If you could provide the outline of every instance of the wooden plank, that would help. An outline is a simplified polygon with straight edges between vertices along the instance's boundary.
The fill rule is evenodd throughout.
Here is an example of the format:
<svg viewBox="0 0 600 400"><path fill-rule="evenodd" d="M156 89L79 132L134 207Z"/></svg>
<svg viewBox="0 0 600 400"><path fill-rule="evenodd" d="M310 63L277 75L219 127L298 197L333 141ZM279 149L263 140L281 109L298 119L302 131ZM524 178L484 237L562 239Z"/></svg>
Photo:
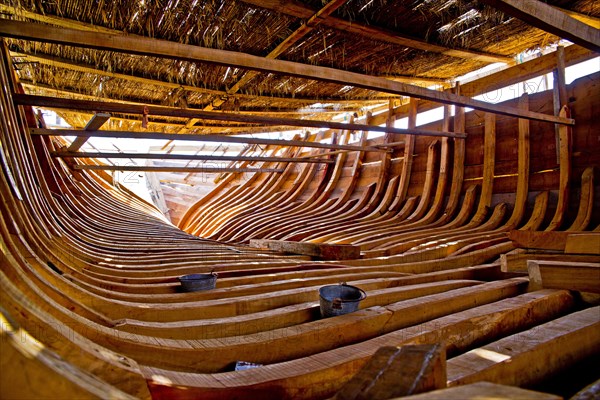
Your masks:
<svg viewBox="0 0 600 400"><path fill-rule="evenodd" d="M531 25L540 29L571 41L581 46L600 53L600 30L596 29L591 26L579 21L568 15L558 8L552 7L538 0L483 0L483 2L488 4L511 16L518 18Z"/></svg>
<svg viewBox="0 0 600 400"><path fill-rule="evenodd" d="M447 362L448 386L454 386L487 380L503 384L522 386L530 386L541 382L546 375L557 374L570 368L578 362L597 354L600 347L600 337L598 333L600 328L600 307L596 306L557 319L523 332L512 335L456 357Z"/></svg>
<svg viewBox="0 0 600 400"><path fill-rule="evenodd" d="M502 400L512 400L516 399L523 400L562 400L562 397L552 394L529 390L516 387L488 382L479 382L475 383L433 391L426 393L404 397L401 400L481 400L485 399Z"/></svg>
<svg viewBox="0 0 600 400"><path fill-rule="evenodd" d="M111 115L107 113L97 113L93 115L93 116L84 128L85 131L95 131L99 130L102 125L110 119ZM68 148L67 151L74 152L80 149L90 137L78 136Z"/></svg>
<svg viewBox="0 0 600 400"><path fill-rule="evenodd" d="M441 92L403 83L347 71L286 61L270 59L247 54L188 45L161 40L131 36L119 36L102 33L81 31L67 28L58 28L32 23L13 21L4 21L0 28L0 36L55 43L113 51L212 63L288 75L337 83L398 95L403 95L436 101L447 104L454 104L494 113L536 120L571 125L575 124L572 119L543 114L485 102L445 92Z"/></svg>
<svg viewBox="0 0 600 400"><path fill-rule="evenodd" d="M289 253L307 255L321 258L325 260L343 260L360 258L360 246L320 243L297 242L278 240L256 239L250 239L250 246L260 248L267 248L271 250Z"/></svg>
<svg viewBox="0 0 600 400"><path fill-rule="evenodd" d="M51 97L19 94L14 94L13 99L17 104L43 107L62 108L93 111L100 110L118 113L136 114L143 115L146 108L150 116L154 115L174 117L183 117L246 123L279 126L288 126L371 131L401 134L409 133L414 135L437 136L442 137L446 136L464 138L467 134L461 133L432 131L413 128L406 129L359 124L315 120L272 117L242 114L230 112L205 111L193 109L180 109L171 107L153 106L145 106L137 104L128 104L98 101L65 99ZM382 148L377 151L387 151Z"/></svg>
<svg viewBox="0 0 600 400"><path fill-rule="evenodd" d="M78 170L111 171L133 171L164 172L179 172L210 173L231 172L238 173L243 172L245 173L250 172L263 173L267 172L272 173L280 173L285 170L281 168L241 168L197 167L179 167L157 166L138 166L126 165L122 166L116 165L89 165L79 164L73 166L73 169Z"/></svg>
<svg viewBox="0 0 600 400"><path fill-rule="evenodd" d="M465 49L454 49L431 43L397 32L387 30L377 27L371 26L355 21L347 21L343 19L332 16L328 16L320 23L327 27L344 31L357 35L364 36L386 42L430 52L435 52L454 57L476 60L489 63L501 62L506 63L511 63L514 61L509 57ZM303 19L308 19L314 14L314 10L310 7L299 2L290 3L279 0L272 1L246 0L244 2Z"/></svg>
<svg viewBox="0 0 600 400"><path fill-rule="evenodd" d="M192 160L215 161L239 161L262 162L279 162L302 163L334 163L334 161L329 159L315 158L278 157L256 156L222 156L191 154L176 154L154 153L119 153L97 152L74 152L68 151L54 151L50 153L53 157L70 158L91 158L124 159L145 159L178 160Z"/></svg>
<svg viewBox="0 0 600 400"><path fill-rule="evenodd" d="M560 251L564 251L566 243L567 237L571 232L559 231L537 231L513 230L507 233L509 238L517 247L528 249L556 250Z"/></svg>
<svg viewBox="0 0 600 400"><path fill-rule="evenodd" d="M84 136L88 135L94 137L115 138L140 139L173 140L211 142L256 144L305 147L309 148L342 149L354 151L363 151L386 152L385 150L370 146L359 147L361 146L332 144L299 140L265 139L259 138L219 135L189 134L167 134L159 132L138 132L116 131L101 131L89 132L81 130L55 129L36 129L30 129L31 135L62 136Z"/></svg>
<svg viewBox="0 0 600 400"><path fill-rule="evenodd" d="M530 260L527 263L530 280L533 288L543 288L564 289L585 292L600 293L600 263L582 263L563 261L552 261Z"/></svg>
<svg viewBox="0 0 600 400"><path fill-rule="evenodd" d="M445 346L439 344L413 345L401 346L400 348L388 346L378 349L364 367L337 392L333 400L357 400L361 399L382 400L425 392L446 387Z"/></svg>
<svg viewBox="0 0 600 400"><path fill-rule="evenodd" d="M531 260L566 262L574 262L595 263L600 262L600 256L592 255L579 255L550 252L543 252L535 251L529 252L522 249L516 249L500 256L501 266L501 270L504 272L518 272L527 273L528 271L527 263Z"/></svg>
<svg viewBox="0 0 600 400"><path fill-rule="evenodd" d="M571 233L567 236L565 248L565 253L580 254L600 255L600 233L590 233Z"/></svg>

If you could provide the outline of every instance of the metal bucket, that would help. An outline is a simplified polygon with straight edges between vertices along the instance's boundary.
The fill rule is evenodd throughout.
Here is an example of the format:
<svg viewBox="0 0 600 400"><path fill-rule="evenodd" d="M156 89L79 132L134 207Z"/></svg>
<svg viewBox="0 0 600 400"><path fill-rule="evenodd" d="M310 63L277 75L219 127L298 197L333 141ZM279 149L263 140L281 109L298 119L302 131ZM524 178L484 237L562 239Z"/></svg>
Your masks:
<svg viewBox="0 0 600 400"><path fill-rule="evenodd" d="M179 277L179 281L184 292L192 292L204 290L214 289L216 285L217 275L213 273L209 274L194 274L186 275Z"/></svg>
<svg viewBox="0 0 600 400"><path fill-rule="evenodd" d="M320 299L320 306L321 316L324 318L350 313L355 311L358 309L360 301L364 300L367 296L365 292L360 288L343 283L336 285L330 285L324 286L319 289Z"/></svg>

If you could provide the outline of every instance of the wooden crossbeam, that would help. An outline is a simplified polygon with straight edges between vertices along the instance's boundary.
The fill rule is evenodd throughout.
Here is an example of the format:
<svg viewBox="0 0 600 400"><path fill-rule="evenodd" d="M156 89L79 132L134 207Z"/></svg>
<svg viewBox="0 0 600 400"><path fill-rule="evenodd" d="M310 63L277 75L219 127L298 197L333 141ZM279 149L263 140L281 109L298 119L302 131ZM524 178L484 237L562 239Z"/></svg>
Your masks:
<svg viewBox="0 0 600 400"><path fill-rule="evenodd" d="M96 113L90 120L87 124L84 129L86 131L95 131L99 130L102 125L110 119L111 115L107 113ZM80 149L90 137L78 136L68 148L68 151L75 152Z"/></svg>
<svg viewBox="0 0 600 400"><path fill-rule="evenodd" d="M565 38L581 46L597 52L600 52L600 30L594 28L568 15L559 9L548 5L538 0L484 0L482 1L496 8L533 26L563 38Z"/></svg>
<svg viewBox="0 0 600 400"><path fill-rule="evenodd" d="M120 153L98 152L73 152L68 150L66 151L54 151L50 154L55 157L68 158L95 158L118 159L150 159L173 160L191 160L214 161L238 161L261 162L280 162L303 163L334 163L335 160L315 158L306 158L274 157L248 156L223 156L191 154L175 154L153 153Z"/></svg>
<svg viewBox="0 0 600 400"><path fill-rule="evenodd" d="M561 261L530 260L527 263L528 272L531 284L533 289L547 288L552 289L565 289L585 292L600 293L600 263L588 263Z"/></svg>
<svg viewBox="0 0 600 400"><path fill-rule="evenodd" d="M387 150L371 146L364 146L333 144L314 142L299 140L267 139L248 137L217 135L191 134L167 134L159 132L139 132L117 131L98 131L90 132L82 130L56 129L45 129L35 128L30 130L31 134L35 135L54 136L86 136L110 138L143 139L166 140L196 141L205 142L240 143L266 145L294 146L310 148L339 149L354 151L363 151L386 152Z"/></svg>
<svg viewBox="0 0 600 400"><path fill-rule="evenodd" d="M382 347L374 354L366 365L338 391L333 400L361 400L365 399L380 400L412 395L446 387L446 363L445 346L439 344L411 345L399 347Z"/></svg>
<svg viewBox="0 0 600 400"><path fill-rule="evenodd" d="M407 84L347 71L255 56L243 53L200 47L167 41L134 36L119 36L95 32L89 32L17 21L4 21L0 28L0 36L54 43L113 51L218 64L325 81L398 95L408 96L467 107L489 112L517 117L561 124L574 125L573 119L524 110L497 104L493 104L446 92L440 92Z"/></svg>
<svg viewBox="0 0 600 400"><path fill-rule="evenodd" d="M518 387L507 385L503 385L487 382L478 382L476 383L443 389L407 397L406 400L482 400L486 399L501 400L512 400L516 399L523 400L562 400L562 397L552 394L523 389Z"/></svg>
<svg viewBox="0 0 600 400"><path fill-rule="evenodd" d="M266 248L274 251L313 256L325 260L341 260L356 259L360 258L360 247L351 245L339 244L317 243L301 242L278 240L256 239L252 239L249 246L259 248Z"/></svg>
<svg viewBox="0 0 600 400"><path fill-rule="evenodd" d="M114 165L74 165L72 169L79 170L97 170L118 171L122 171L126 172L130 171L143 172L162 172L203 173L242 173L246 172L267 173L280 173L285 170L281 168L224 168L202 167L178 167L156 166L134 166L128 165L124 166Z"/></svg>
<svg viewBox="0 0 600 400"><path fill-rule="evenodd" d="M565 249L565 253L584 254L600 255L600 233L590 232L580 233L576 233L572 232L566 239Z"/></svg>
<svg viewBox="0 0 600 400"><path fill-rule="evenodd" d="M463 133L445 132L417 129L406 129L374 126L361 124L314 120L271 117L225 112L206 111L190 109L180 109L157 106L145 106L134 104L125 104L109 102L82 100L75 100L33 95L13 94L13 99L16 104L44 107L72 109L93 111L98 110L107 111L115 113L136 114L143 114L145 108L150 116L183 117L234 122L251 123L278 126L290 126L303 127L370 131L403 134L408 133L419 136L456 137L463 138L467 135Z"/></svg>

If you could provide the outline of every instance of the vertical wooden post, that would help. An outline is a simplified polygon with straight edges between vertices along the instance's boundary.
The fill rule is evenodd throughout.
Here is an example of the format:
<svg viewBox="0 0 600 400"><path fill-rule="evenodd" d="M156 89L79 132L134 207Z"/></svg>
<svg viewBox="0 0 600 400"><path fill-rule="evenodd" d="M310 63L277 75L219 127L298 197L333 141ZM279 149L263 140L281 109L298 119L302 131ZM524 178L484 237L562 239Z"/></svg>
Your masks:
<svg viewBox="0 0 600 400"><path fill-rule="evenodd" d="M566 86L565 69L565 52L563 46L558 46L556 52L556 61L557 65L553 72L553 92L554 114L558 116L562 107L568 104L568 98ZM556 150L557 163L560 163L559 144L559 126L561 125L555 124Z"/></svg>
<svg viewBox="0 0 600 400"><path fill-rule="evenodd" d="M483 170L483 179L479 206L478 207L478 214L483 211L483 207L490 207L492 200L494 175L496 140L496 115L491 113L485 113L484 151Z"/></svg>
<svg viewBox="0 0 600 400"><path fill-rule="evenodd" d="M403 163L403 168L400 175L400 180L398 192L400 199L404 200L406 198L410 181L413 160L413 156L415 145L415 135L405 135L405 145ZM408 123L408 128L415 128L416 126L418 99L410 97Z"/></svg>
<svg viewBox="0 0 600 400"><path fill-rule="evenodd" d="M560 159L559 163L560 167L560 177L558 195L558 201L554 217L553 218L546 230L555 230L560 228L564 220L564 216L568 208L568 200L570 184L571 166L571 160L572 146L571 142L572 130L569 126L561 126L559 128L559 149ZM568 106L562 106L559 116L570 117L570 112Z"/></svg>

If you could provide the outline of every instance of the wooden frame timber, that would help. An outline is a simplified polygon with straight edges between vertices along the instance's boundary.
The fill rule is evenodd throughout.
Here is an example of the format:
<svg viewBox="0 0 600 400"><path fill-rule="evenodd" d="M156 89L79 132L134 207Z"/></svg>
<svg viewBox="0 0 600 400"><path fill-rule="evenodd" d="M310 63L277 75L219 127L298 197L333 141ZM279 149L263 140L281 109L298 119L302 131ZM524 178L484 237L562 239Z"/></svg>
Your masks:
<svg viewBox="0 0 600 400"><path fill-rule="evenodd" d="M93 132L82 130L56 129L50 129L34 128L30 130L32 135L41 136L84 136L141 139L172 140L214 142L255 144L289 146L294 146L312 148L355 151L367 151L384 153L388 150L377 147L333 144L314 142L300 140L268 139L234 136L222 135L186 134L166 134L158 132L137 132L115 131L97 131Z"/></svg>
<svg viewBox="0 0 600 400"><path fill-rule="evenodd" d="M483 0L483 2L492 6L510 15L520 19L538 28L563 38L569 39L574 43L587 48L596 52L600 52L600 30L576 19L559 9L546 4L538 0Z"/></svg>
<svg viewBox="0 0 600 400"><path fill-rule="evenodd" d="M13 98L16 104L23 105L93 111L98 110L107 111L115 113L138 114L144 114L144 109L147 109L148 115L176 117L186 117L202 119L263 124L277 126L284 125L302 127L357 130L404 134L410 132L406 129L349 123L300 119L282 118L223 112L206 111L189 109L178 109L166 107L152 106L83 100L75 100L33 95L14 94ZM409 130L412 135L434 136L465 137L464 133L429 131L413 128Z"/></svg>
<svg viewBox="0 0 600 400"><path fill-rule="evenodd" d="M72 167L76 170L92 170L96 171L100 170L111 171L133 171L156 172L178 172L211 173L221 173L226 172L237 173L248 172L261 173L265 172L270 173L275 172L280 173L284 171L282 168L242 168L198 167L178 167L156 166L139 166L125 165L121 166L117 165L75 165Z"/></svg>
<svg viewBox="0 0 600 400"><path fill-rule="evenodd" d="M444 92L439 92L399 82L395 82L362 74L322 67L259 57L246 54L187 45L160 40L129 36L122 36L54 27L15 21L5 21L0 28L1 36L86 47L138 54L207 62L269 72L327 81L399 95L403 95L474 108L483 111L548 122L570 125L575 124L572 119L559 117L492 104Z"/></svg>
<svg viewBox="0 0 600 400"><path fill-rule="evenodd" d="M83 130L90 131L95 131L99 130L104 123L108 121L111 115L107 113L96 113L85 126ZM71 152L75 152L81 148L85 143L88 139L88 137L80 136L75 139L68 148L67 150Z"/></svg>
<svg viewBox="0 0 600 400"><path fill-rule="evenodd" d="M50 153L53 157L70 158L85 158L130 159L152 159L175 160L192 160L215 161L238 161L261 162L279 162L302 163L318 163L329 164L335 161L321 158L316 156L300 158L292 157L281 157L277 156L273 157L259 156L225 156L181 154L149 153L118 153L96 152L74 152L68 151L55 151ZM324 153L320 156L327 156L329 153ZM344 152L349 150L340 150Z"/></svg>

